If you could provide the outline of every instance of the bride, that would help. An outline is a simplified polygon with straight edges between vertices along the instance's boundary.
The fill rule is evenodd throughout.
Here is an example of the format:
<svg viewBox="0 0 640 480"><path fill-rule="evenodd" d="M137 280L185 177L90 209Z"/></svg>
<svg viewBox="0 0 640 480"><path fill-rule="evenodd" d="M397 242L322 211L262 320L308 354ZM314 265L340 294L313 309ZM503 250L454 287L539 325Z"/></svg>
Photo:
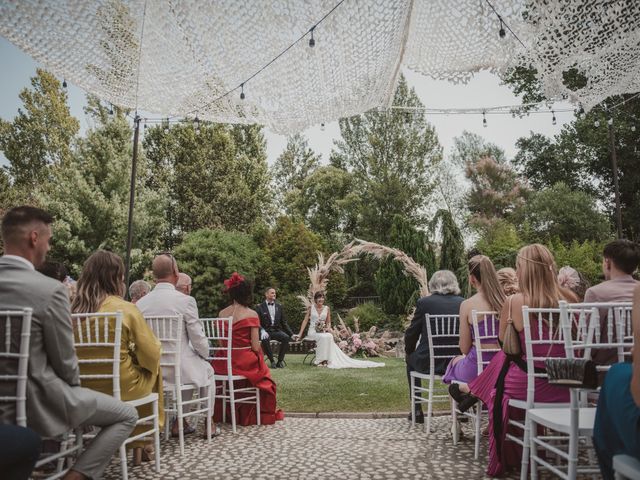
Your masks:
<svg viewBox="0 0 640 480"><path fill-rule="evenodd" d="M305 339L316 341L316 356L314 362L317 365L326 366L333 369L352 368L364 368L383 367L384 363L352 359L344 353L336 344L331 333L320 333L327 330L331 327L331 317L329 307L324 305L325 299L324 293L320 292L316 292L314 296L314 303L310 306L302 323L298 338L302 338L307 323L309 323L309 327L307 335Z"/></svg>

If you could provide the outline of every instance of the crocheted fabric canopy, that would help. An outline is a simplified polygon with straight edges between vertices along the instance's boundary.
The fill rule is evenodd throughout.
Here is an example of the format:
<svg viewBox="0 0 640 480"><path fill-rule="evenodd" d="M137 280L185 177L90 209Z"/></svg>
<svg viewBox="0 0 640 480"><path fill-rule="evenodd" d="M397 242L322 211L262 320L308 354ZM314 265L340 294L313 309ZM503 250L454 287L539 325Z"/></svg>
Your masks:
<svg viewBox="0 0 640 480"><path fill-rule="evenodd" d="M479 69L500 73L518 64L535 66L547 98L568 98L588 109L610 95L640 91L640 3L636 0L491 0L493 6L520 41L507 31L503 39L498 33L502 24L487 0L345 0L314 29L315 48L309 47L309 29L335 7L339 0L299 1L295 0L0 0L0 34L58 75L113 104L168 116L195 117L220 122L263 124L282 134L389 105L402 66L438 79L465 83ZM563 83L563 72L574 67L587 78L583 88L571 92ZM301 36L304 37L257 75L252 76ZM246 99L239 99L241 82Z"/></svg>

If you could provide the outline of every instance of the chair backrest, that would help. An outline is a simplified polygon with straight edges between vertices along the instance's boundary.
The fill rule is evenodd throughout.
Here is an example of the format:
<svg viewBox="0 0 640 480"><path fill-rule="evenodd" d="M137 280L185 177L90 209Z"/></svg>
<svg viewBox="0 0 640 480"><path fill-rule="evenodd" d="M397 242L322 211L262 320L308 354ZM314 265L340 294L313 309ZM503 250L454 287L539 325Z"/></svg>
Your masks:
<svg viewBox="0 0 640 480"><path fill-rule="evenodd" d="M567 354L562 326L560 319L560 308L531 308L525 305L522 310L525 340L525 350L527 369L527 402L529 406L533 407L535 392L535 378L547 379L548 375L544 369L544 360L551 357L558 358L566 358Z"/></svg>
<svg viewBox="0 0 640 480"><path fill-rule="evenodd" d="M435 359L446 359L450 360L458 354L452 354L446 351L458 347L460 329L460 319L459 315L436 315L426 314L425 317L428 339L430 362L430 372L433 376L435 372ZM449 339L446 343L440 345L439 339Z"/></svg>
<svg viewBox="0 0 640 480"><path fill-rule="evenodd" d="M26 427L26 389L28 378L28 366L32 311L31 307L20 310L0 310L0 337L2 341L0 345L0 359L2 366L0 373L0 383L12 385L10 390L1 389L0 403L15 403L16 425ZM3 395L11 392L15 394Z"/></svg>
<svg viewBox="0 0 640 480"><path fill-rule="evenodd" d="M166 371L173 372L173 385L181 385L181 355L183 324L183 314L168 316L144 316L145 320L156 336L161 343L162 347L162 354L160 364L161 368L165 374L164 377L169 377Z"/></svg>
<svg viewBox="0 0 640 480"><path fill-rule="evenodd" d="M474 343L476 348L477 358L477 369L478 374L482 373L483 369L489 364L493 356L491 353L495 354L501 350L499 343L499 327L498 312L492 311L480 311L472 310L471 314L472 320L472 326L474 334ZM484 325L481 332L480 325Z"/></svg>
<svg viewBox="0 0 640 480"><path fill-rule="evenodd" d="M205 335L209 341L209 357L215 372L217 363L226 362L227 370L228 375L232 373L232 367L231 363L232 355L232 341L233 317L222 317L218 318L201 318Z"/></svg>
<svg viewBox="0 0 640 480"><path fill-rule="evenodd" d="M577 329L577 337L571 346L571 350L577 355L586 358L591 358L594 350L608 350L617 353L617 362L624 362L626 357L631 355L633 347L633 336L631 312L632 304L628 302L567 304L563 300L560 304L565 331L574 333ZM607 371L611 365L597 365L598 370ZM606 319L601 318L602 312L606 312Z"/></svg>
<svg viewBox="0 0 640 480"><path fill-rule="evenodd" d="M80 369L80 381L90 382L94 380L111 380L113 395L118 401L121 397L120 388L120 368L121 336L123 312L111 312L72 314L72 321L74 343Z"/></svg>

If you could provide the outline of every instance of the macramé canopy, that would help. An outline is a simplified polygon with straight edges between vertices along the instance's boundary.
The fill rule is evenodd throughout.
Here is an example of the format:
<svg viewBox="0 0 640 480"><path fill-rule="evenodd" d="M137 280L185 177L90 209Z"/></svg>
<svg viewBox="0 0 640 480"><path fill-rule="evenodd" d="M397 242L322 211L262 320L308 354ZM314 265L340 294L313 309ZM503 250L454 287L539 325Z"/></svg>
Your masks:
<svg viewBox="0 0 640 480"><path fill-rule="evenodd" d="M402 66L437 79L466 83L476 71L487 70L499 73L519 64L535 66L547 98L567 97L588 109L609 96L640 91L640 3L636 0L369 0L240 0L0 0L0 34L54 72L102 99L122 107L137 108L163 116L195 117L220 122L263 124L278 132L286 133L389 105ZM563 84L563 72L574 67L588 80L581 90L571 91ZM252 76L302 36L303 38L257 75ZM315 47L309 47L309 29L317 24L313 32ZM506 27L506 36L499 35L501 19ZM243 81L244 101L240 96Z"/></svg>

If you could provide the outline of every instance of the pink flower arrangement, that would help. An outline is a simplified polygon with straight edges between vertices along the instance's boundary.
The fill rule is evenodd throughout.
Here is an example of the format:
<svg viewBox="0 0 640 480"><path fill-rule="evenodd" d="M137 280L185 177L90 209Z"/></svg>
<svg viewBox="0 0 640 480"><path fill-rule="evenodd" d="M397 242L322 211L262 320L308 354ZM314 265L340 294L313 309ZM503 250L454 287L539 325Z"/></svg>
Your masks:
<svg viewBox="0 0 640 480"><path fill-rule="evenodd" d="M346 354L350 356L380 356L381 352L384 352L384 339L375 339L374 336L376 330L374 326L369 332L359 332L357 318L355 321L355 332L346 326L338 314L341 326L331 330L338 347Z"/></svg>

